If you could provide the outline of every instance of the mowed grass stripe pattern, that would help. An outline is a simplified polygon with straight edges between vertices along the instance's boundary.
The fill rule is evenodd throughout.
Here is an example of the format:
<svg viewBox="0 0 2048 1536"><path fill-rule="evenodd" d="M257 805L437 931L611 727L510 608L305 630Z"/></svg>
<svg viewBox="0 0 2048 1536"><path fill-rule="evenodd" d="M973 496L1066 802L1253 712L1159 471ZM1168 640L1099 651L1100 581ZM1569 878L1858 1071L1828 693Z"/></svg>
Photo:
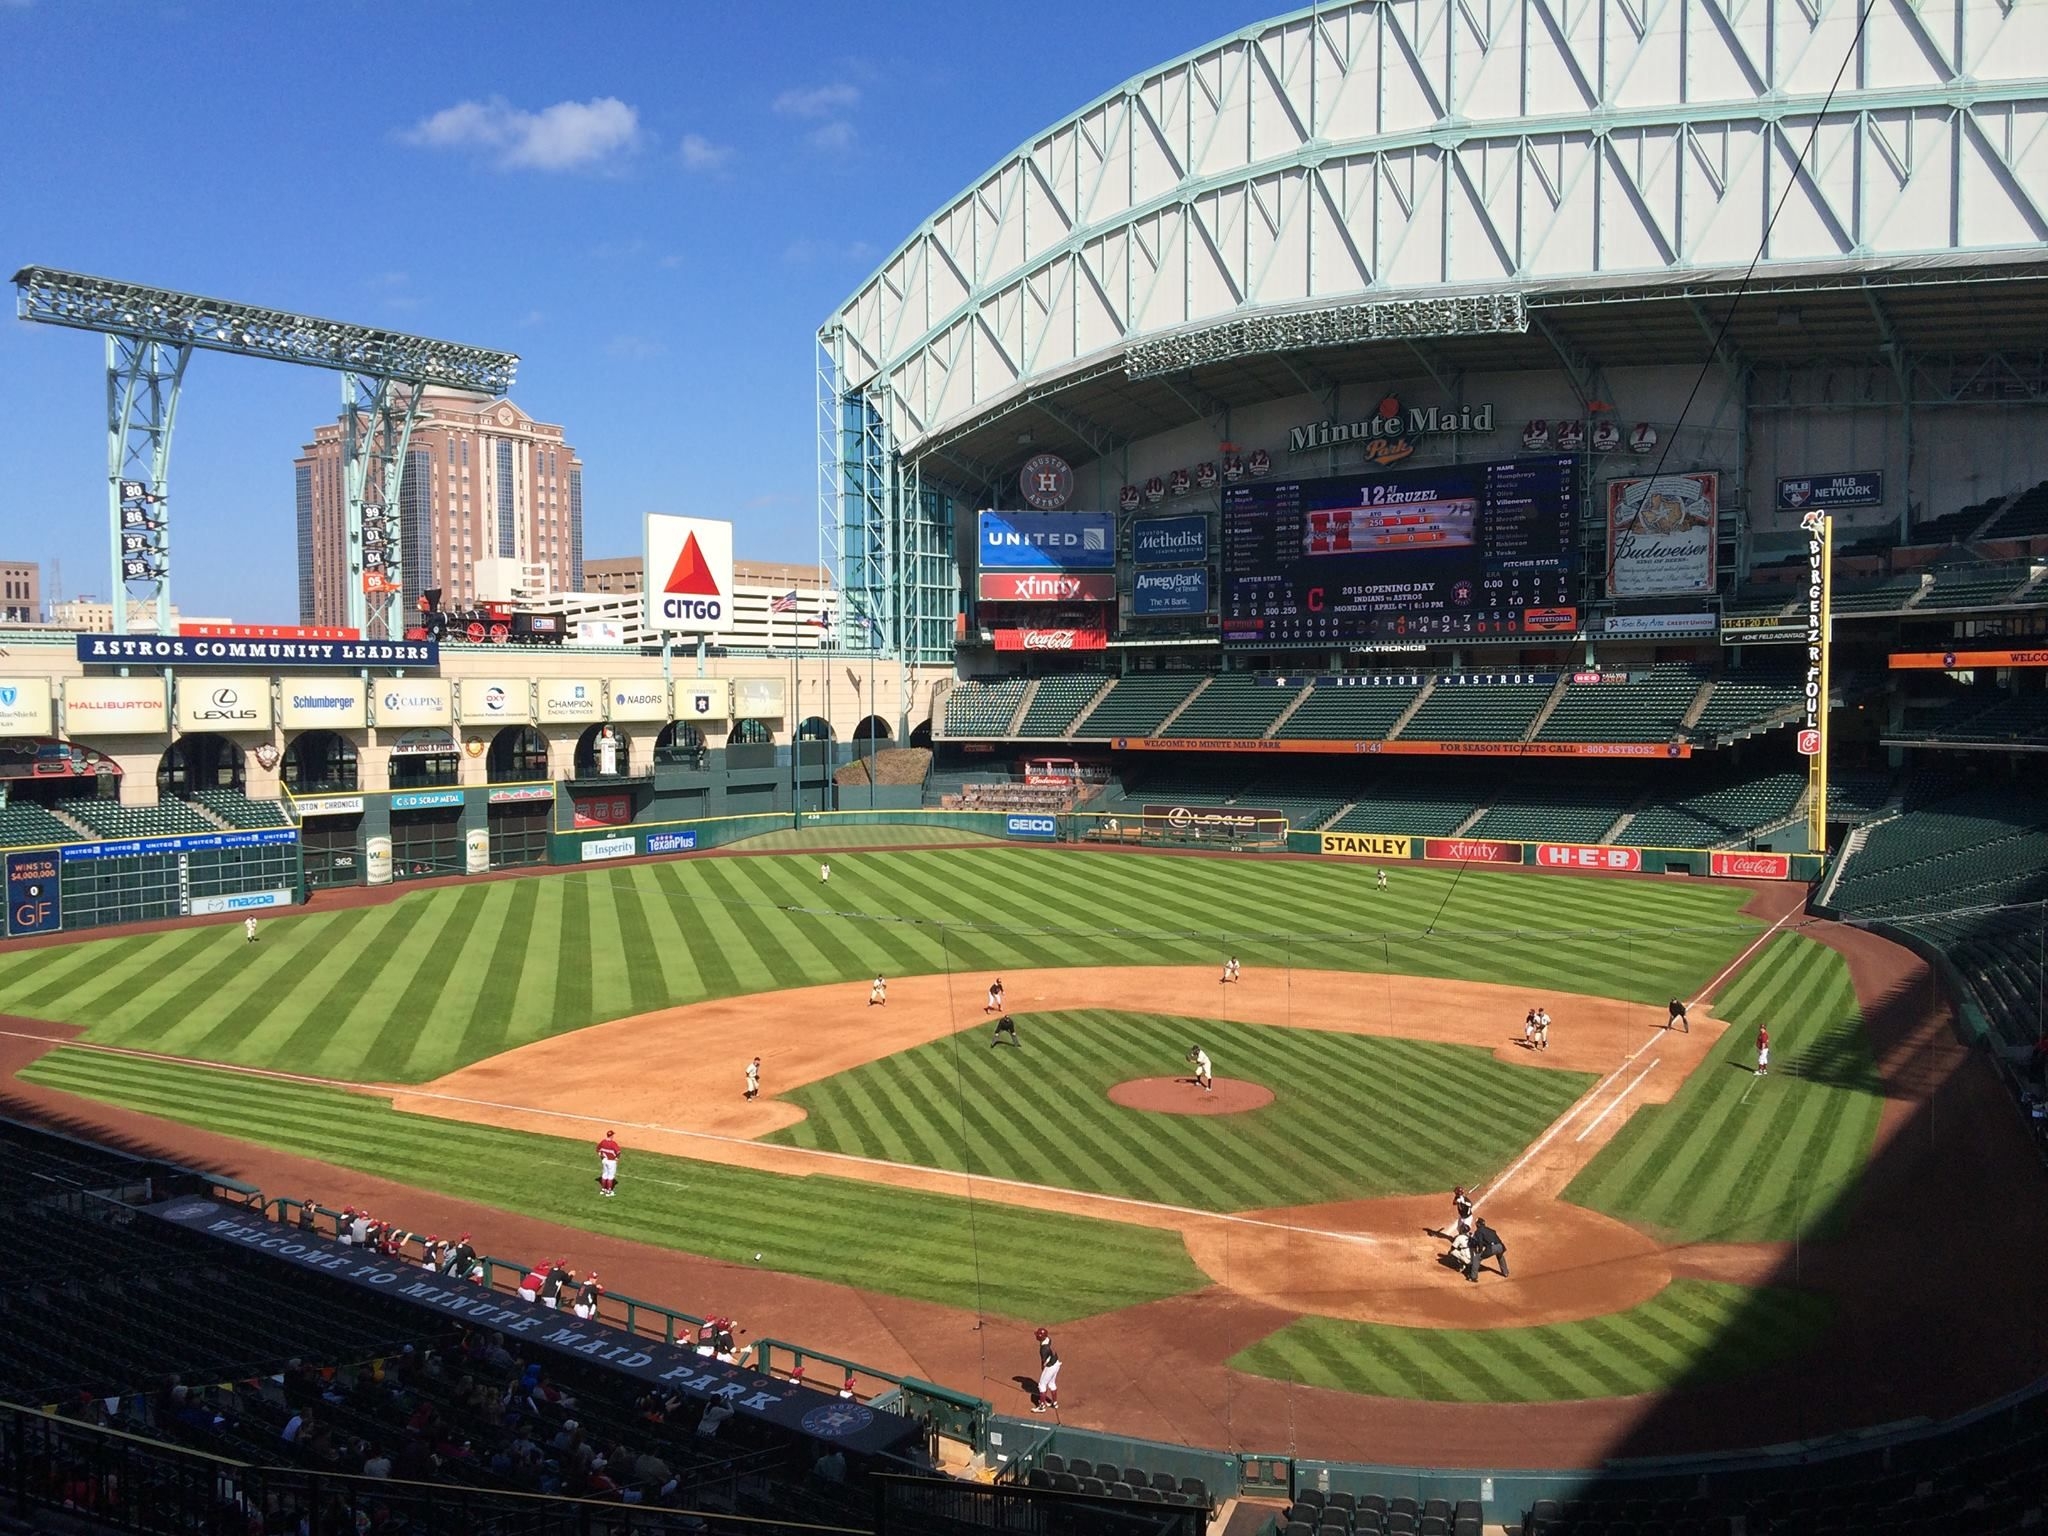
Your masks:
<svg viewBox="0 0 2048 1536"><path fill-rule="evenodd" d="M1695 990L1757 931L1736 913L1747 893L1725 888L1589 880L1415 867L1398 869L1389 892L1374 891L1371 867L1347 861L1257 861L995 847L834 855L830 885L819 883L815 855L696 859L418 891L386 904L267 920L255 946L225 924L0 953L0 1011L84 1025L94 1041L365 1081L418 1082L553 1033L664 1006L887 973L988 972L1025 966L1214 963L1233 951L1248 965L1396 971L1612 995L1653 1004ZM1274 937L1291 933L1354 937L1308 941Z"/></svg>
<svg viewBox="0 0 2048 1536"><path fill-rule="evenodd" d="M1175 1295L1207 1284L1175 1233L823 1177L794 1178L632 1151L622 1159L620 1195L609 1202L595 1196L595 1153L575 1141L401 1114L379 1099L343 1091L244 1077L222 1071L63 1048L40 1059L21 1075L29 1081L537 1218L735 1263L763 1254L763 1268L1024 1320L1064 1321ZM318 1190L265 1191L339 1200ZM704 1298L670 1297L677 1306L710 1305ZM1085 1262L1046 1262L1046 1255L1084 1256Z"/></svg>
<svg viewBox="0 0 2048 1536"><path fill-rule="evenodd" d="M1228 1363L1235 1369L1271 1378L1365 1395L1447 1402L1500 1403L1563 1401L1660 1393L1738 1378L1813 1348L1831 1317L1827 1298L1812 1293L1680 1279L1637 1308L1579 1322L1484 1330L1418 1329L1304 1317L1240 1352Z"/></svg>
<svg viewBox="0 0 2048 1536"><path fill-rule="evenodd" d="M1515 1066L1472 1046L1104 1010L1069 1010L1017 1016L1023 1049L995 1046L982 1026L832 1076L783 1095L807 1110L807 1118L766 1138L774 1142L1218 1211L1231 1211L1446 1189L1498 1170L1593 1084L1593 1075ZM1105 1096L1113 1085L1133 1078L1187 1076L1184 1054L1192 1041L1208 1050L1219 1076L1250 1080L1274 1091L1275 1102L1258 1110L1222 1117L1177 1116L1120 1107Z"/></svg>
<svg viewBox="0 0 2048 1536"><path fill-rule="evenodd" d="M1642 1108L1564 1191L1566 1199L1641 1225L1669 1240L1693 1242L1769 1241L1829 1235L1842 1229L1848 1202L1872 1147L1884 1094L1846 964L1837 952L1801 935L1782 935L1751 961L1718 1000L1715 1012L1729 1024L1725 1038L1668 1104ZM1753 1077L1755 1031L1761 1024L1772 1032L1772 1062L1769 1076Z"/></svg>

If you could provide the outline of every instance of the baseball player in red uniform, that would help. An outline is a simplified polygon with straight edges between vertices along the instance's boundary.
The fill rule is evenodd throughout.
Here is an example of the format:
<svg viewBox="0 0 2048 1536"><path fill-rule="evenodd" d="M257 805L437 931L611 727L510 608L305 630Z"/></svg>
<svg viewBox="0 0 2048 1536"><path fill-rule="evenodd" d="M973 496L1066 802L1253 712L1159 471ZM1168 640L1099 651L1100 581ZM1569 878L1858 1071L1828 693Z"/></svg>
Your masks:
<svg viewBox="0 0 2048 1536"><path fill-rule="evenodd" d="M1756 1042L1757 1063L1755 1069L1755 1075L1768 1075L1769 1051L1770 1040L1767 1027L1760 1026L1757 1033Z"/></svg>
<svg viewBox="0 0 2048 1536"><path fill-rule="evenodd" d="M599 1182L602 1194L608 1198L615 1195L620 1147L612 1131L608 1130L596 1149L600 1159L600 1169Z"/></svg>
<svg viewBox="0 0 2048 1536"><path fill-rule="evenodd" d="M1046 1328L1040 1327L1035 1331L1041 1362L1041 1366L1033 1408L1035 1414L1057 1409L1057 1383L1061 1361Z"/></svg>

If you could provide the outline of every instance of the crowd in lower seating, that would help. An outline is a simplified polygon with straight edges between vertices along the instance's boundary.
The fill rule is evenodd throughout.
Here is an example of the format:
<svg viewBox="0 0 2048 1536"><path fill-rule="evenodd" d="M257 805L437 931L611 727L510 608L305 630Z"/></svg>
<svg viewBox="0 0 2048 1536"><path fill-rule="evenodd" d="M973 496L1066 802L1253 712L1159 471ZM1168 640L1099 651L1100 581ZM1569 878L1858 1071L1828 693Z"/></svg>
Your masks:
<svg viewBox="0 0 2048 1536"><path fill-rule="evenodd" d="M957 795L943 796L941 804L948 809L1026 811L1057 814L1071 810L1077 797L1075 785L1033 785L1011 782L968 782Z"/></svg>

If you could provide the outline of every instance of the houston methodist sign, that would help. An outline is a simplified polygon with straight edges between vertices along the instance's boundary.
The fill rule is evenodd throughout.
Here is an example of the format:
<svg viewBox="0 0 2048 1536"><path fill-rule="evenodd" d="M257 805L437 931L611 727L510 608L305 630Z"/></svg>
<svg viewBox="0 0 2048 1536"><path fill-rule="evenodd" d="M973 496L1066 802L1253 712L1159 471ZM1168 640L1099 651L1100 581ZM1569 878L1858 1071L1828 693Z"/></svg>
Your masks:
<svg viewBox="0 0 2048 1536"><path fill-rule="evenodd" d="M646 625L658 632L707 634L724 628L730 615L733 593L732 523L650 513L644 523L644 564Z"/></svg>

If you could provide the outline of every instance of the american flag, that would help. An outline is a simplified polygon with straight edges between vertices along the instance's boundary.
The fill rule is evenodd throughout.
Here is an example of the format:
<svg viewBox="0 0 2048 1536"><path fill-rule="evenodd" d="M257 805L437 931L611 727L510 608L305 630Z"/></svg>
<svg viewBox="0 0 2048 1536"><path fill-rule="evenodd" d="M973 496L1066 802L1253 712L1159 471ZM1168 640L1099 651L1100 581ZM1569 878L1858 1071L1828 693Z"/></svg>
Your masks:
<svg viewBox="0 0 2048 1536"><path fill-rule="evenodd" d="M794 589L773 600L768 611L772 614L777 614L795 611L798 600L798 594Z"/></svg>

